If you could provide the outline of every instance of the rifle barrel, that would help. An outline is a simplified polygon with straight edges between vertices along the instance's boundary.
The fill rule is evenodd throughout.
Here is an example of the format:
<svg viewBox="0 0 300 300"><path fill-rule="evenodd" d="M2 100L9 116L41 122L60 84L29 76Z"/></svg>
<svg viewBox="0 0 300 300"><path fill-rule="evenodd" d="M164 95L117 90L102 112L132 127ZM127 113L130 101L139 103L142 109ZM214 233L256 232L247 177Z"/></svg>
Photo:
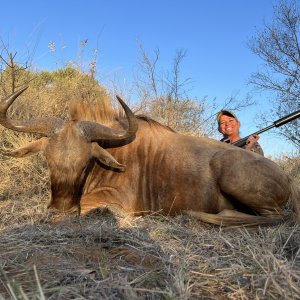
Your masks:
<svg viewBox="0 0 300 300"><path fill-rule="evenodd" d="M297 111L292 113L280 119L279 119L272 124L262 129L237 141L232 143L234 145L239 147L243 147L246 143L249 137L253 135L258 135L275 127L279 127L291 121L300 117L300 110Z"/></svg>
<svg viewBox="0 0 300 300"><path fill-rule="evenodd" d="M274 122L274 125L277 127L281 126L295 119L300 117L300 110L297 111L286 116Z"/></svg>

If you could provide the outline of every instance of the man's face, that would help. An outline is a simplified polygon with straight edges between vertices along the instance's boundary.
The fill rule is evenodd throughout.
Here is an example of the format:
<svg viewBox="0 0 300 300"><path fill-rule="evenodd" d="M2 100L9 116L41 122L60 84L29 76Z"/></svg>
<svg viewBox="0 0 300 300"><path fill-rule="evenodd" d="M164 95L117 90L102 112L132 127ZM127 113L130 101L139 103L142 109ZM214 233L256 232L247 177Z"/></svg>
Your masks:
<svg viewBox="0 0 300 300"><path fill-rule="evenodd" d="M222 115L220 119L220 130L222 134L230 136L239 134L240 122L238 121L234 118L230 116L224 115Z"/></svg>

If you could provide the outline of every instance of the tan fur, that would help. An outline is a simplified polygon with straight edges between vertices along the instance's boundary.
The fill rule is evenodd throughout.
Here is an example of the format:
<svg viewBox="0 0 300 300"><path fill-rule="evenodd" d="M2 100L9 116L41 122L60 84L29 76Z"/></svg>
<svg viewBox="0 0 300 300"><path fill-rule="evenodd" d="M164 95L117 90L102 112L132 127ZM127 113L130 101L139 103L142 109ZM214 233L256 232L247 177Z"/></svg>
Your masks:
<svg viewBox="0 0 300 300"><path fill-rule="evenodd" d="M211 214L203 212L187 211L185 213L202 221L208 223L214 224L216 225L236 227L242 226L249 227L267 225L276 225L285 221L291 218L291 215L279 216L266 217L262 216L256 216L242 213L237 211L231 210L225 210L217 214Z"/></svg>
<svg viewBox="0 0 300 300"><path fill-rule="evenodd" d="M150 127L154 128L153 127L161 128L162 130L166 130L165 129L172 132L175 132L175 130L174 130L168 126L162 124L157 121L156 121L149 117L144 115L137 115L136 117L141 120L146 121L150 126Z"/></svg>
<svg viewBox="0 0 300 300"><path fill-rule="evenodd" d="M70 116L71 120L77 121L84 120L92 121L100 123L104 125L108 125L115 121L119 116L113 108L111 102L107 99L103 99L103 101L99 101L95 103L79 101L74 101L70 104L69 111Z"/></svg>
<svg viewBox="0 0 300 300"><path fill-rule="evenodd" d="M300 224L300 189L297 183L291 178L290 177L291 190L290 201L292 202L293 210L295 214L295 218Z"/></svg>
<svg viewBox="0 0 300 300"><path fill-rule="evenodd" d="M36 142L12 152L12 156L20 157L35 152L39 149L44 152L48 163L51 181L51 199L49 207L71 212L78 208L84 214L100 207L109 207L113 209L120 209L127 213L136 215L156 212L168 215L174 215L185 212L205 222L227 226L244 226L273 225L292 217L283 213L283 208L289 199L292 201L296 217L300 220L300 188L273 162L263 157L237 147L206 138L191 137L178 134L172 129L144 116L137 117L138 131L124 140L113 140L105 139L97 144L91 142L78 124L82 120L88 120L122 130L127 127L127 120L112 108L112 104L106 101L96 104L80 102L73 104L70 108L71 121L65 123L41 146Z"/></svg>

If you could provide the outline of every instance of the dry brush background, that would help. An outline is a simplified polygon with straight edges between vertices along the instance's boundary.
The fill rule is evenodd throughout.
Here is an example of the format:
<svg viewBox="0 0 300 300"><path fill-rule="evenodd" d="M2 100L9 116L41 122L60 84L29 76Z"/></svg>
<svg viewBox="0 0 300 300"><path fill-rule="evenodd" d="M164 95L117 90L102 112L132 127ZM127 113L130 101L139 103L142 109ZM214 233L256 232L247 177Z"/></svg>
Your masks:
<svg viewBox="0 0 300 300"><path fill-rule="evenodd" d="M133 218L113 214L106 210L100 210L88 216L76 217L51 215L46 208L49 197L49 183L45 159L40 155L19 159L8 158L0 155L0 299L300 299L300 226L291 222L274 227L251 229L242 228L229 230L205 224L186 216L164 217L157 214L141 218ZM105 91L93 82L84 80L78 73L74 81L70 80L72 73L67 76L69 80L61 80L54 85L47 83L49 74L33 82L30 88L11 109L10 114L19 118L29 118L33 115L54 115L65 117L70 99L82 100L109 99ZM1 151L17 147L37 137L25 134L16 133L0 127ZM300 158L297 156L277 158L277 162L300 183Z"/></svg>

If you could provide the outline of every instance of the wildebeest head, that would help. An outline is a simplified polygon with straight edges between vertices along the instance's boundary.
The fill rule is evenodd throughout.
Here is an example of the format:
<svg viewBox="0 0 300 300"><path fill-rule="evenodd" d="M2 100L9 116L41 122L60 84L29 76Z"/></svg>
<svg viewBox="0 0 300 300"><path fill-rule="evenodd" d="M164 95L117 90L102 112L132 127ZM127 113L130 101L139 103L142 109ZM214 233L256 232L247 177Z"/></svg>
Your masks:
<svg viewBox="0 0 300 300"><path fill-rule="evenodd" d="M29 86L24 86L8 97L2 100L0 104L0 124L15 131L30 133L38 133L44 136L41 139L34 141L23 147L11 152L6 152L3 154L15 157L21 157L41 151L45 154L50 174L51 186L51 199L49 207L65 211L69 211L74 209L79 209L81 191L93 159L96 159L106 166L121 171L125 171L125 166L116 161L105 149L99 146L98 142L104 141L125 141L134 136L137 130L137 122L135 116L125 103L117 95L117 98L124 110L128 121L128 129L113 129L92 121L76 121L72 120L68 121L54 117L49 117L26 120L12 120L7 117L7 110L17 97L26 90Z"/></svg>

